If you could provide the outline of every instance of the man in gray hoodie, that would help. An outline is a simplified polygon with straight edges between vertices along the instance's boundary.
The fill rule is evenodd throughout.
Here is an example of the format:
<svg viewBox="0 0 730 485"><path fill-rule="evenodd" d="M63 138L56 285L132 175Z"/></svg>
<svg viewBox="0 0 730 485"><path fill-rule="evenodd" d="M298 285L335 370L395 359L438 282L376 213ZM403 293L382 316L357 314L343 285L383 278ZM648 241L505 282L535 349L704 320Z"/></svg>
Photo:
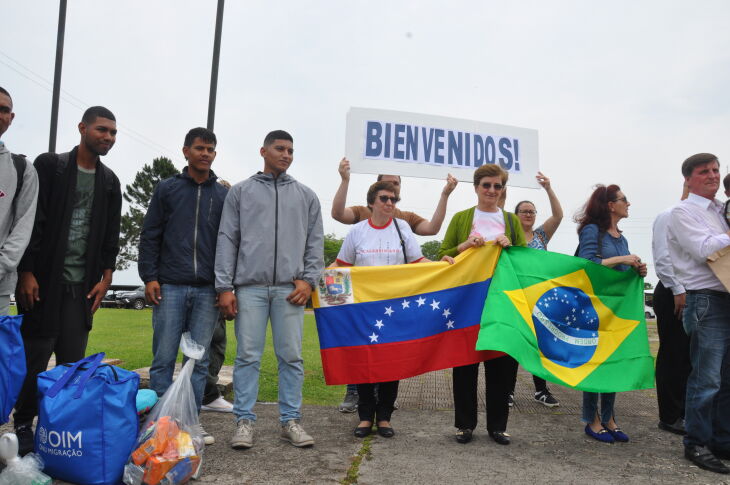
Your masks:
<svg viewBox="0 0 730 485"><path fill-rule="evenodd" d="M238 423L231 445L234 449L253 447L253 424L256 419L253 409L258 393L260 360L264 348L267 324L270 318L275 353L278 361L281 438L298 447L312 446L315 440L300 426L303 378L302 339L304 307L323 270L323 229L320 204L315 193L286 173L293 160L293 139L286 131L276 130L267 135L260 153L264 161L264 170L237 184L230 190L224 204L218 235L215 265L215 284L221 310L226 317L235 317L235 331L238 343L233 377L235 396L233 412Z"/></svg>
<svg viewBox="0 0 730 485"><path fill-rule="evenodd" d="M0 316L9 314L10 294L14 291L17 279L17 267L23 255L32 233L37 203L38 179L34 167L21 155L12 154L0 139ZM0 138L6 132L15 116L12 99L8 92L0 86Z"/></svg>

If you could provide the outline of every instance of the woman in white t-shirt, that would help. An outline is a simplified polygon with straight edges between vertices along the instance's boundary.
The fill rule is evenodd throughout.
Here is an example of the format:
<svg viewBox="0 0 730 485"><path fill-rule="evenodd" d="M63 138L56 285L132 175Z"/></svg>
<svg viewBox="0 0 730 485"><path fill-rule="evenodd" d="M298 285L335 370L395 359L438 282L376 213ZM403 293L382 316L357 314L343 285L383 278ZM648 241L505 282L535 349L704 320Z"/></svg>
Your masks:
<svg viewBox="0 0 730 485"><path fill-rule="evenodd" d="M334 266L379 266L427 262L409 226L404 220L392 218L398 199L392 182L378 181L370 187L367 194L367 203L373 214L369 219L355 224L346 237L339 252ZM377 423L377 434L387 438L394 436L394 431L390 423L391 416L397 396L399 380L379 383L358 384L358 410L360 422L353 432L356 437L367 437L372 431L373 422ZM453 258L447 257L443 259L453 263Z"/></svg>
<svg viewBox="0 0 730 485"><path fill-rule="evenodd" d="M474 173L474 186L478 201L477 206L457 213L451 220L439 252L440 256L446 255L454 256L474 246L482 246L489 240L504 247L525 245L525 236L521 225L516 215L499 209L498 203L505 187L509 175L498 165L488 164L480 166ZM486 381L487 430L490 437L500 445L509 445L511 440L506 431L509 411L508 398L510 392L513 388L517 370L517 363L511 356L505 355L484 362ZM477 383L479 363L454 368L452 373L455 413L456 441L463 444L470 442L477 423Z"/></svg>

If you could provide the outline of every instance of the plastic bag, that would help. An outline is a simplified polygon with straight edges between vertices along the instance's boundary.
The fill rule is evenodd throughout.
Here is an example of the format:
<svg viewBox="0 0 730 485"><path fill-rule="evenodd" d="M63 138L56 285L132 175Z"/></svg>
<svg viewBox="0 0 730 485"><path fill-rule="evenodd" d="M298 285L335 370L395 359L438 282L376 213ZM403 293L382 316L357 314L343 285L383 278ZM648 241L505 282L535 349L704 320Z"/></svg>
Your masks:
<svg viewBox="0 0 730 485"><path fill-rule="evenodd" d="M157 485L161 483L168 485L176 485L185 483L194 476L198 476L202 462L204 443L199 422L191 378L195 362L203 357L205 348L194 341L188 331L182 335L180 348L188 360L183 366L178 376L150 412L142 428L133 451L124 470L123 480L126 485Z"/></svg>
<svg viewBox="0 0 730 485"><path fill-rule="evenodd" d="M0 475L0 485L50 485L51 481L50 477L41 472L44 465L42 459L34 453L30 453L21 459L18 456L18 441L17 436L13 433L7 433L0 437L0 457L4 460L7 465Z"/></svg>

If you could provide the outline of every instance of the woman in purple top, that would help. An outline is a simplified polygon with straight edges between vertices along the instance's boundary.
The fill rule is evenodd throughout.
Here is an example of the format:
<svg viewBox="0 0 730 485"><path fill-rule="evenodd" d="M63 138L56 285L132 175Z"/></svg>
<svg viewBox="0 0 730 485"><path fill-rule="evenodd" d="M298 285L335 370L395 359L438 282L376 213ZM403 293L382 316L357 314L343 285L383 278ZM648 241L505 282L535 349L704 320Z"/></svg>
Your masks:
<svg viewBox="0 0 730 485"><path fill-rule="evenodd" d="M546 190L551 208L551 216L542 224L534 229L537 212L534 204L530 201L525 200L518 203L514 211L521 223L528 247L541 250L547 250L548 243L561 223L563 216L562 208L558 199L551 186L550 179L539 171L536 177L539 184ZM549 407L559 406L559 402L551 393L545 380L536 376L532 376L535 388L534 397L535 401ZM514 386L509 398L509 405L512 406L514 401Z"/></svg>

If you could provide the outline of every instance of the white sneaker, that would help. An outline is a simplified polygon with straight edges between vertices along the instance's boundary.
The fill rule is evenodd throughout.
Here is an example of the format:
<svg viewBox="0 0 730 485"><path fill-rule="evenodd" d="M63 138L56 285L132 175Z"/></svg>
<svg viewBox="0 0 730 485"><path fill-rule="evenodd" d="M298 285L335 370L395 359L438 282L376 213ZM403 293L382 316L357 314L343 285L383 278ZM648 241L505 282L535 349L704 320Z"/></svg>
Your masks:
<svg viewBox="0 0 730 485"><path fill-rule="evenodd" d="M254 429L253 428L253 421L246 419L239 419L237 422L237 428L233 436L231 443L231 447L234 449L247 449L253 446Z"/></svg>
<svg viewBox="0 0 730 485"><path fill-rule="evenodd" d="M205 445L211 445L215 443L215 438L205 430L202 426L203 425L199 425L199 428Z"/></svg>
<svg viewBox="0 0 730 485"><path fill-rule="evenodd" d="M282 425L281 439L288 441L293 445L297 447L303 447L312 446L314 442L313 438L304 430L297 420L292 419Z"/></svg>
<svg viewBox="0 0 730 485"><path fill-rule="evenodd" d="M206 405L202 405L201 408L202 411L218 412L222 412L231 413L233 409L233 404L227 401L220 395L218 398L211 402Z"/></svg>

